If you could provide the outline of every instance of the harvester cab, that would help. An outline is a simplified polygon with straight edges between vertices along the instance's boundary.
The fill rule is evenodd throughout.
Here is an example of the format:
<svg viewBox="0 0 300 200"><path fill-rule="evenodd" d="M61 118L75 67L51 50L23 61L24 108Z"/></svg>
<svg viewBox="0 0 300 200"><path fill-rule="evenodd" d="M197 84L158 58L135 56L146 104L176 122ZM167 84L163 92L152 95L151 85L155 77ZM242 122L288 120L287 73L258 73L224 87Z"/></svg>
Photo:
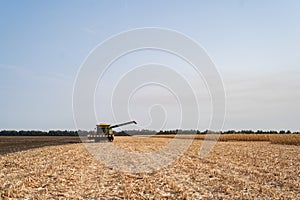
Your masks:
<svg viewBox="0 0 300 200"><path fill-rule="evenodd" d="M92 135L88 135L88 139L93 140L96 142L107 141L112 142L114 139L114 134L112 129L115 128L131 124L137 124L136 121L129 121L131 122L120 123L122 124L112 125L104 123L99 123L101 124L96 125L96 134Z"/></svg>

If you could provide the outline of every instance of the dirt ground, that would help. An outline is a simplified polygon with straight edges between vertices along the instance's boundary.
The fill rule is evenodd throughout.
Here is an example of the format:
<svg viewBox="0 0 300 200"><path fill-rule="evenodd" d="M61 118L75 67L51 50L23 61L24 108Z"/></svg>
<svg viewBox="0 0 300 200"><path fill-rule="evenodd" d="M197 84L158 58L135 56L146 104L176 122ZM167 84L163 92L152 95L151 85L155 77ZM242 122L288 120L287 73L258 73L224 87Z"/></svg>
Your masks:
<svg viewBox="0 0 300 200"><path fill-rule="evenodd" d="M34 148L37 148L45 146L60 145L74 143L80 143L81 141L79 137L65 136L0 136L0 154L4 154L9 153L21 151Z"/></svg>
<svg viewBox="0 0 300 200"><path fill-rule="evenodd" d="M146 173L134 174L115 171L101 163L92 156L83 144L68 144L56 146L47 146L15 152L0 155L0 199L12 198L31 199L122 199L230 199L300 199L300 146L272 144L264 141L258 142L245 142L241 141L227 142L218 142L208 156L200 159L198 155L203 141L195 139L183 156L170 165L156 172L148 174ZM145 139L133 137L116 137L113 144L128 151L141 152L149 152L154 151L166 145L170 139L162 138L150 138Z"/></svg>

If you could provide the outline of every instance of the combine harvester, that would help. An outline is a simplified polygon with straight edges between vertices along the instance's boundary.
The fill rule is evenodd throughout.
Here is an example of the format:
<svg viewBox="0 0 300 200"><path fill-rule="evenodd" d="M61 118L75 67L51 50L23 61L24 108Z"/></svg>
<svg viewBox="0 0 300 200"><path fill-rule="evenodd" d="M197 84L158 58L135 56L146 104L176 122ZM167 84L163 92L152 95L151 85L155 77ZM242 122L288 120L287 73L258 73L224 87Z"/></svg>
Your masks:
<svg viewBox="0 0 300 200"><path fill-rule="evenodd" d="M134 121L130 121L130 122L123 123L115 125L105 124L107 123L101 123L98 125L96 125L97 130L96 133L97 134L89 135L87 136L89 140L94 140L96 142L104 142L106 141L113 142L114 138L114 134L112 129L115 128L120 127L125 125L134 124L138 124Z"/></svg>

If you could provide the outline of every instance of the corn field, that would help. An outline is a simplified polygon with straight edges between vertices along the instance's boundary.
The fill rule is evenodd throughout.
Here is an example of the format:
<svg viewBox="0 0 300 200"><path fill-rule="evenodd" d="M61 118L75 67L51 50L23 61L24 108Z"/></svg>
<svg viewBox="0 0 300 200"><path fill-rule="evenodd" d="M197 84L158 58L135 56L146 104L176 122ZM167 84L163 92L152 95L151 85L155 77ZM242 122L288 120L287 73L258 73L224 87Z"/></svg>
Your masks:
<svg viewBox="0 0 300 200"><path fill-rule="evenodd" d="M0 199L300 199L300 146L294 145L281 145L273 143L288 144L299 144L299 137L295 135L277 137L265 136L260 141L257 137L261 136L224 135L206 158L199 158L199 152L203 143L201 138L194 140L183 156L164 168L152 173L133 174L115 171L97 160L87 151L83 144L68 144L56 146L47 146L15 152L0 155ZM115 137L114 145L130 152L152 152L164 147L172 139L162 138ZM292 139L287 140L290 136Z"/></svg>

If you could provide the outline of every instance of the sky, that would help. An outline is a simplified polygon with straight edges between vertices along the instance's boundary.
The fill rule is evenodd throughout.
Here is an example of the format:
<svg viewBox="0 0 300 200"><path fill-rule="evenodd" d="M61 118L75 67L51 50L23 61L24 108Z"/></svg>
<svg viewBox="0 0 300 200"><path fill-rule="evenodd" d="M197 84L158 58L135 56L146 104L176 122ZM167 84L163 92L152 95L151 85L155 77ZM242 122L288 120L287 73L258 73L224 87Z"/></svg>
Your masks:
<svg viewBox="0 0 300 200"><path fill-rule="evenodd" d="M300 81L299 77L300 67L299 53L300 49L300 1L269 0L259 1L230 0L226 1L157 1L129 1L125 0L115 1L30 1L0 0L0 129L35 130L69 129L74 130L78 128L73 118L72 101L74 84L81 65L96 46L116 34L133 29L147 27L155 27L177 31L191 38L202 46L214 63L223 81L226 95L226 114L223 130L235 129L270 130L288 130L299 131L300 107ZM110 71L99 82L95 91L95 114L99 122L116 123L126 121L131 117L140 122L138 126L129 126L129 128L169 129L178 128L181 115L174 95L160 86L146 86L136 92L130 99L122 97L122 91L115 95L117 99L104 98L114 96L113 88L121 88L120 81L126 81L126 76L122 80L122 75L137 66L152 63L164 64L185 77L183 81L194 85L200 112L200 122L199 129L205 129L209 127L211 116L211 101L203 79L196 77L188 64L164 52L146 51L136 52L121 59L112 65ZM123 99L129 102L126 109L117 107ZM198 127L186 125L183 129L193 129ZM115 105L113 113L110 105ZM148 77L146 73L140 76Z"/></svg>

